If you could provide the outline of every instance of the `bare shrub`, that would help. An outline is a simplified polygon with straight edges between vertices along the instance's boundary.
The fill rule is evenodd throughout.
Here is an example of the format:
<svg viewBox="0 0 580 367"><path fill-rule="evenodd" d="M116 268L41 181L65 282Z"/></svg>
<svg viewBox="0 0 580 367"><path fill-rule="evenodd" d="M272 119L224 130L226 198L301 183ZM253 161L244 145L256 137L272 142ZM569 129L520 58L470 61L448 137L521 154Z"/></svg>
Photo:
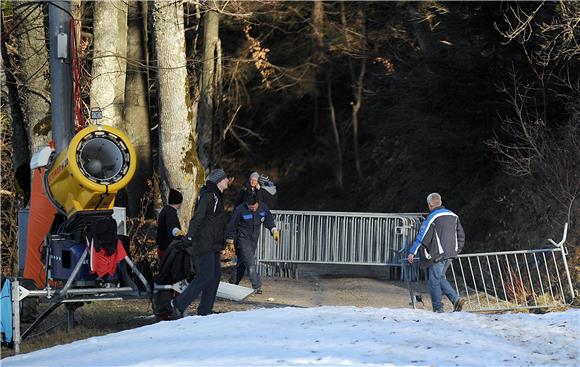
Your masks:
<svg viewBox="0 0 580 367"><path fill-rule="evenodd" d="M526 12L518 4L511 6L506 14L503 30L497 24L496 27L507 43L516 42L520 44L527 58L533 77L525 79L521 73L514 69L511 75L511 84L499 86L511 108L511 113L502 117L502 134L486 143L496 152L506 172L511 175L523 178L528 195L530 205L553 210L556 214L550 221L557 224L570 223L572 235L580 212L579 204L580 190L580 128L578 122L580 118L580 81L578 65L580 50L577 40L580 35L580 4L561 1L556 6L556 15L548 22L534 19L544 3L534 10ZM560 113L554 113L553 108L563 109Z"/></svg>
<svg viewBox="0 0 580 367"><path fill-rule="evenodd" d="M128 235L130 239L131 254L134 260L138 262L146 259L152 265L157 262L157 257L155 245L156 225L156 220L147 218L147 214L150 206L154 204L155 198L154 182L155 178L147 180L147 188L142 196L140 205L141 209L137 217L127 219L128 231Z"/></svg>
<svg viewBox="0 0 580 367"><path fill-rule="evenodd" d="M0 242L0 249L2 273L9 276L16 276L18 271L18 229L17 220L19 205L16 184L12 164L12 140L10 122L8 117L5 112L0 112L0 150L1 158L0 175L1 179L0 200L1 207L0 214L1 227Z"/></svg>

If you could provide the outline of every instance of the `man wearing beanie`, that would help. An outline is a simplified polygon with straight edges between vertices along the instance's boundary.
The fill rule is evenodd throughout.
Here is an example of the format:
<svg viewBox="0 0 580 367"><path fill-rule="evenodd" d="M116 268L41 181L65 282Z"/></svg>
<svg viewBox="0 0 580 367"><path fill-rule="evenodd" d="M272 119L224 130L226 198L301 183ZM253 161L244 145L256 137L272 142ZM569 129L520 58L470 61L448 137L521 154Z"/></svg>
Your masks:
<svg viewBox="0 0 580 367"><path fill-rule="evenodd" d="M257 195L258 201L263 201L263 194L261 190L261 186L259 182L260 174L257 172L252 172L249 177L248 181L242 188L236 197L235 206L236 207L245 203L253 196Z"/></svg>
<svg viewBox="0 0 580 367"><path fill-rule="evenodd" d="M183 196L178 190L170 189L168 200L168 204L161 211L158 217L156 241L157 250L159 258L159 263L161 264L166 250L169 245L176 237L186 235L181 229L180 222L178 216L178 211L181 207Z"/></svg>
<svg viewBox="0 0 580 367"><path fill-rule="evenodd" d="M181 318L192 302L201 294L201 298L197 310L197 315L207 315L212 313L216 295L221 276L221 268L220 253L224 245L224 235L226 223L226 218L223 201L223 191L228 188L229 181L225 172L221 169L213 169L207 177L206 183L201 189L192 219L190 221L186 239L191 242L198 259L197 275L182 293L172 300L171 304L175 318Z"/></svg>

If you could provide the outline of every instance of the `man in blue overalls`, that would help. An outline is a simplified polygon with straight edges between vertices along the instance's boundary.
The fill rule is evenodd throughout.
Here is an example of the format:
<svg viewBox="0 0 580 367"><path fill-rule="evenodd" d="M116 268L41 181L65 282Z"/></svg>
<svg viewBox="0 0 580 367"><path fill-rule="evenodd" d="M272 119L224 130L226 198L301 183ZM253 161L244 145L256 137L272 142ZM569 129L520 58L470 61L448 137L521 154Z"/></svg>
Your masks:
<svg viewBox="0 0 580 367"><path fill-rule="evenodd" d="M245 202L237 206L228 225L226 237L226 245L231 246L237 241L236 253L238 256L238 263L230 279L230 283L239 284L247 268L253 288L257 294L261 294L261 280L257 270L255 258L255 253L262 223L269 229L276 243L279 243L279 232L276 227L271 213L267 206L263 202L259 201L257 195L253 194Z"/></svg>

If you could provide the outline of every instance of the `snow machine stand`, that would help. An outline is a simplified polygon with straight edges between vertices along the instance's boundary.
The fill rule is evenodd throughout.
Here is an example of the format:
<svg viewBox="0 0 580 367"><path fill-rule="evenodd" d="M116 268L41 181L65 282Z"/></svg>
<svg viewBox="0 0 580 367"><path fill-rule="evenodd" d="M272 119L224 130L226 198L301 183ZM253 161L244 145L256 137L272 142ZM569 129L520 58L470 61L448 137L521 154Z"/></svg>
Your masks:
<svg viewBox="0 0 580 367"><path fill-rule="evenodd" d="M72 139L67 148L58 153L49 146L41 150L32 157L33 182L26 239L21 245L26 245L23 271L24 285L22 279L12 279L11 301L13 320L13 341L17 354L21 343L52 311L65 304L69 329L74 326L74 311L86 302L105 301L141 298L150 299L151 292L150 285L129 257L128 241L122 242L118 233L118 225L113 216L115 194L127 185L133 176L136 168L136 156L133 146L123 132L110 126L92 125L81 130ZM40 303L48 303L48 308L38 315L31 316L32 322L24 331L20 331L22 301L36 297Z"/></svg>

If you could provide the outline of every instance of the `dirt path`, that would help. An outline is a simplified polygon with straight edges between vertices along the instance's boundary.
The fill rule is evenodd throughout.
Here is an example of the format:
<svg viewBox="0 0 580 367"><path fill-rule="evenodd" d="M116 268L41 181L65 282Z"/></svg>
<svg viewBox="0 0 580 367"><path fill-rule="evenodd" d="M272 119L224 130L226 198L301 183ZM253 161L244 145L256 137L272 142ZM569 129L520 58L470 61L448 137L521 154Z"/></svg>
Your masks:
<svg viewBox="0 0 580 367"><path fill-rule="evenodd" d="M339 306L378 307L401 308L411 308L409 294L404 282L390 281L368 278L316 277L309 276L301 279L269 278L263 279L263 295L253 295L241 302L226 301L218 299L215 305L216 312L224 312L236 310L242 310L260 307L282 307L286 306L305 307L314 307L326 305ZM245 280L240 285L250 287L250 283ZM425 295L427 291L423 288L420 292ZM191 312L195 310L192 304Z"/></svg>

